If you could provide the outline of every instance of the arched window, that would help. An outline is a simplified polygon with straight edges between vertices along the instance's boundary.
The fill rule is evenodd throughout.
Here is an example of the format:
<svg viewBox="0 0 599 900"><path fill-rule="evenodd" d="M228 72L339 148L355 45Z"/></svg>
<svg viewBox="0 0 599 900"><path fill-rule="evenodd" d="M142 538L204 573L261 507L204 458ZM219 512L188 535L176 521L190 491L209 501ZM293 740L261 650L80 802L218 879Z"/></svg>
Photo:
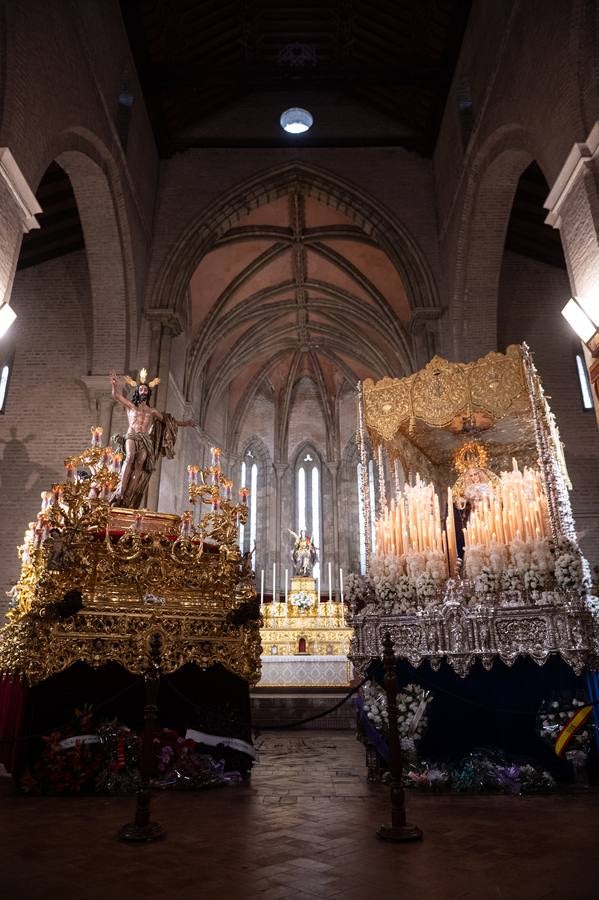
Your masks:
<svg viewBox="0 0 599 900"><path fill-rule="evenodd" d="M6 363L0 370L0 413L4 413L7 391L10 368Z"/></svg>
<svg viewBox="0 0 599 900"><path fill-rule="evenodd" d="M252 559L255 565L255 553L257 526L258 496L259 479L258 474L258 467L251 449L249 447L241 464L240 481L240 487L248 487L250 492L248 501L249 513L247 525L239 525L239 546L242 553L252 551Z"/></svg>
<svg viewBox="0 0 599 900"><path fill-rule="evenodd" d="M319 561L315 564L313 572L314 578L318 579L320 571L321 547L321 492L320 459L314 450L308 448L297 455L295 478L296 490L296 520L297 532L304 530L311 536L312 540L318 551Z"/></svg>

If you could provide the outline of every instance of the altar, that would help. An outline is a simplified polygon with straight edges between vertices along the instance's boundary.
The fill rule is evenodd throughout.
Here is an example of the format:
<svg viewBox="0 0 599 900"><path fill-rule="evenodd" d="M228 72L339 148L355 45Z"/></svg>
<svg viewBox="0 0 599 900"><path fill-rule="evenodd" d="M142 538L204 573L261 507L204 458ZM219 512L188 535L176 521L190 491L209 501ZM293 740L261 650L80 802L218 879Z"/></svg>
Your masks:
<svg viewBox="0 0 599 900"><path fill-rule="evenodd" d="M328 688L349 686L353 669L347 657L352 630L346 621L345 603L340 599L322 602L317 591L317 584L313 576L294 576L291 580L291 588L283 602L265 602L261 607L263 622L261 633L262 647L262 671L258 688L271 687L303 687Z"/></svg>

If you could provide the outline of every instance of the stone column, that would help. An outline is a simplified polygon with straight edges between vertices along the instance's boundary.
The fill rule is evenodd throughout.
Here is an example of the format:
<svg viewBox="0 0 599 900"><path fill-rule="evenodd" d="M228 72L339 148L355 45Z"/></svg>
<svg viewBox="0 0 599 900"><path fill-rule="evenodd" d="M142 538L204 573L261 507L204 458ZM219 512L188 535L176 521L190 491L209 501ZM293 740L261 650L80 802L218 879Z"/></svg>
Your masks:
<svg viewBox="0 0 599 900"><path fill-rule="evenodd" d="M23 233L39 227L36 217L42 210L9 149L0 147L0 246L3 250L0 254L0 305L9 302L22 240Z"/></svg>
<svg viewBox="0 0 599 900"><path fill-rule="evenodd" d="M282 548L282 531L283 527L282 518L282 481L284 476L288 469L288 464L284 463L273 463L273 468L275 475L274 508L275 514L275 522L274 541L270 542L273 547L272 551L273 555L269 565L276 562L279 573L281 572ZM280 582L280 577L277 575L277 582ZM290 527L285 524L285 528Z"/></svg>
<svg viewBox="0 0 599 900"><path fill-rule="evenodd" d="M339 494L337 481L339 469L339 461L327 461L325 464L330 474L331 480L331 501L332 507L333 529L332 542L328 541L330 546L331 542L333 547L329 546L329 553L332 551L333 562L332 573L334 583L337 581L336 576L340 563L339 524L339 518L338 500ZM322 556L321 547L319 550L322 565ZM326 559L330 559L329 555ZM323 574L321 568L321 575Z"/></svg>
<svg viewBox="0 0 599 900"><path fill-rule="evenodd" d="M180 334L183 329L183 322L181 316L173 310L152 309L145 312L151 323L150 357L147 368L149 380L157 375L161 380L155 391L151 404L162 411L167 411L170 370L170 360L172 339ZM146 505L149 509L158 510L162 457L156 462L156 469L151 478L147 492Z"/></svg>
<svg viewBox="0 0 599 900"><path fill-rule="evenodd" d="M103 429L103 443L109 446L112 429L112 417L115 402L112 397L110 379L109 374L95 375L83 376L81 380L86 389L92 420L89 426L100 425Z"/></svg>
<svg viewBox="0 0 599 900"><path fill-rule="evenodd" d="M544 204L549 211L545 222L560 231L567 267L573 295L593 299L599 314L599 122L596 122L585 142L574 144ZM598 379L597 364L591 370L591 378ZM594 391L595 411L599 418L598 399ZM564 306L569 298L564 296ZM587 350L587 362L591 361Z"/></svg>

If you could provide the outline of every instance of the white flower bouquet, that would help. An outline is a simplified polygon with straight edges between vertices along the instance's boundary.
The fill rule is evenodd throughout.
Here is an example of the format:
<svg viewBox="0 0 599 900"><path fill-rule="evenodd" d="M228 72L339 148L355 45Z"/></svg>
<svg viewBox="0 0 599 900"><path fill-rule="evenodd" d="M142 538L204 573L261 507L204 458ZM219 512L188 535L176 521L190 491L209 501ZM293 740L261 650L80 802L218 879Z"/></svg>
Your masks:
<svg viewBox="0 0 599 900"><path fill-rule="evenodd" d="M429 573L422 573L416 580L416 590L418 599L425 605L428 605L434 602L437 597L439 589L437 583Z"/></svg>
<svg viewBox="0 0 599 900"><path fill-rule="evenodd" d="M524 586L526 590L530 592L533 598L544 589L546 579L544 573L539 570L534 564L531 564L529 568L524 571Z"/></svg>
<svg viewBox="0 0 599 900"><path fill-rule="evenodd" d="M315 596L304 591L300 591L290 595L290 601L292 605L301 611L304 612L310 609L315 604Z"/></svg>
<svg viewBox="0 0 599 900"><path fill-rule="evenodd" d="M401 576L396 585L396 593L400 612L408 613L414 611L417 597L416 588L414 583L408 576Z"/></svg>
<svg viewBox="0 0 599 900"><path fill-rule="evenodd" d="M522 574L518 568L514 566L508 566L502 574L501 585L503 590L509 592L514 592L522 590L523 586L523 578Z"/></svg>
<svg viewBox="0 0 599 900"><path fill-rule="evenodd" d="M488 596L497 594L500 587L500 575L487 566L484 566L479 574L475 579L475 593L480 596Z"/></svg>

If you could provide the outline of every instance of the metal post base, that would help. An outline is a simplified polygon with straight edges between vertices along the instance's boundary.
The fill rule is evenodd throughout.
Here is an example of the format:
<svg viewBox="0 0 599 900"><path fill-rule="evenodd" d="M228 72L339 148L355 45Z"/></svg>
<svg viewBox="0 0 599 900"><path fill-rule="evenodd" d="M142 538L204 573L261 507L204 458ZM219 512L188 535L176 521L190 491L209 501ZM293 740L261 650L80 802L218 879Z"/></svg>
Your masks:
<svg viewBox="0 0 599 900"><path fill-rule="evenodd" d="M119 830L118 835L119 840L126 842L133 842L137 843L144 842L150 842L158 840L165 836L165 832L159 824L155 822L150 822L146 825L140 826L133 822L125 825Z"/></svg>
<svg viewBox="0 0 599 900"><path fill-rule="evenodd" d="M423 836L423 832L416 826L408 824L400 826L386 825L382 825L377 829L377 834L380 839L393 842L413 842L422 840Z"/></svg>

